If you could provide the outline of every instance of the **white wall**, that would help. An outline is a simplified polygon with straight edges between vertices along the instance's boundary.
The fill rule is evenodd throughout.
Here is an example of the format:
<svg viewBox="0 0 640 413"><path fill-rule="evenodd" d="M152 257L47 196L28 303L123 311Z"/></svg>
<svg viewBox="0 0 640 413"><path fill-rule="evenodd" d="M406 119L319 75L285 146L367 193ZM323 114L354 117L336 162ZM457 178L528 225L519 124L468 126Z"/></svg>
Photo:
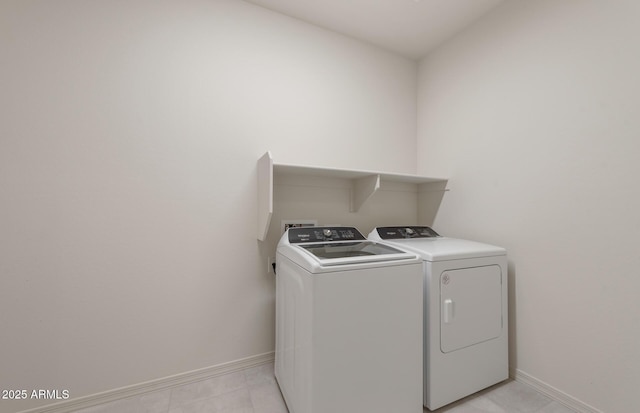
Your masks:
<svg viewBox="0 0 640 413"><path fill-rule="evenodd" d="M449 177L450 191L445 197L434 226L441 234L487 241L508 247L510 259L512 351L511 358L513 368L607 413L640 411L638 392L640 384L640 276L640 190L638 186L640 143L640 48L639 3L635 1L541 0L508 2L493 13L421 61L419 72L418 173Z"/></svg>
<svg viewBox="0 0 640 413"><path fill-rule="evenodd" d="M237 0L141 1L1 1L0 5L0 276L0 389L68 389L74 398L273 351L274 280L262 258L265 247L256 240L256 160L268 149L282 162L411 173L415 171L417 63ZM0 412L28 409L37 403L0 401Z"/></svg>

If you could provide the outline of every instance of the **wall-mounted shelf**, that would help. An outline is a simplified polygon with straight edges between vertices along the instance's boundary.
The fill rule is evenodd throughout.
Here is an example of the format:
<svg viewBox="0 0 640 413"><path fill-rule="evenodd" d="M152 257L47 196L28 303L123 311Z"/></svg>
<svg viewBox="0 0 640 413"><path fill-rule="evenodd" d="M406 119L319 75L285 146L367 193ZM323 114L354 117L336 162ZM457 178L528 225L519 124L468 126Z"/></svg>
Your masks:
<svg viewBox="0 0 640 413"><path fill-rule="evenodd" d="M383 181L408 183L417 185L417 192L422 193L437 192L441 194L445 191L447 180L443 179L404 174L386 173L371 171L347 170L342 169L314 167L299 165L275 163L270 152L266 152L258 161L257 169L258 173L258 239L262 241L266 238L273 212L273 197L274 175L288 175L324 177L345 179L350 182L350 212L357 212L380 188Z"/></svg>

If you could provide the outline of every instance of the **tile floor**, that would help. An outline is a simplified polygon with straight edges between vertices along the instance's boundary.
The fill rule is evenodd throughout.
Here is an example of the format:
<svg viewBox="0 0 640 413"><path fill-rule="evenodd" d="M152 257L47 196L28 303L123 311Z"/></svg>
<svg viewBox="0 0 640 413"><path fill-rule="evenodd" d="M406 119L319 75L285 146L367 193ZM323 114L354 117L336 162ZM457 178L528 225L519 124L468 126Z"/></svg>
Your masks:
<svg viewBox="0 0 640 413"><path fill-rule="evenodd" d="M79 410L73 413L288 413L280 392L273 373L273 364L270 363L217 377L177 387ZM451 413L571 413L571 410L541 394L526 385L513 381L507 381L435 411Z"/></svg>

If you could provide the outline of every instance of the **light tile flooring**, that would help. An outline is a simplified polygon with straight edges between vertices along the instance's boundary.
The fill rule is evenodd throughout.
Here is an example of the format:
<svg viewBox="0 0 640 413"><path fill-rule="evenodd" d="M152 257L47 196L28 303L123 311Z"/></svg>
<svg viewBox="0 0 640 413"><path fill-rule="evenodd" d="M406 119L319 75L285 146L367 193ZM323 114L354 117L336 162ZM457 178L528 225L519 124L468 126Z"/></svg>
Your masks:
<svg viewBox="0 0 640 413"><path fill-rule="evenodd" d="M80 410L73 413L288 413L273 373L273 364L270 363L217 377L169 389L148 393L144 395L120 400ZM539 393L528 386L514 381L507 381L435 411L451 413L571 413L571 410ZM325 412L329 413L367 413L365 412Z"/></svg>

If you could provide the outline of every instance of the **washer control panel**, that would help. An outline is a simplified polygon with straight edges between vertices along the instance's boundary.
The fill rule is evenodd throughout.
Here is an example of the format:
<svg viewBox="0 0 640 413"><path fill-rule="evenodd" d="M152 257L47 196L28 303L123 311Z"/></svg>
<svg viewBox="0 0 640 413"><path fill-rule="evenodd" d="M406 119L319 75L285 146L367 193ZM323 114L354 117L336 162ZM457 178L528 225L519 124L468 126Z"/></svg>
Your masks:
<svg viewBox="0 0 640 413"><path fill-rule="evenodd" d="M428 238L439 237L439 234L429 227L425 226L403 226L401 227L380 227L376 228L377 232L381 239L385 240L390 239L422 238Z"/></svg>
<svg viewBox="0 0 640 413"><path fill-rule="evenodd" d="M291 244L299 243L314 242L339 241L345 241L364 240L366 239L355 227L301 227L297 228L288 228L288 239Z"/></svg>

